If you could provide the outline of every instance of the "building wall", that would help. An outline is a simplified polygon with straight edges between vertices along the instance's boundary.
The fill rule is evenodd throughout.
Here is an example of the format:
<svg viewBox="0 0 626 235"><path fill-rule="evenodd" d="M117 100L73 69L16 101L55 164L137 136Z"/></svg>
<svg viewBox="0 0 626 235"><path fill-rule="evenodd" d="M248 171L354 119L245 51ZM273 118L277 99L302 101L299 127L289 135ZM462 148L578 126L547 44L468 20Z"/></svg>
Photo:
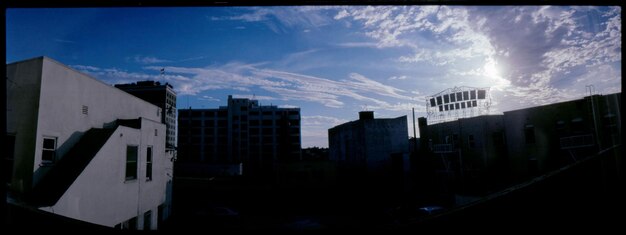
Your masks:
<svg viewBox="0 0 626 235"><path fill-rule="evenodd" d="M408 133L406 116L402 116L394 119L382 119L360 120L345 123L329 129L329 159L338 162L341 167L373 170L375 171L385 169L391 165L391 154L407 154L409 150Z"/></svg>
<svg viewBox="0 0 626 235"><path fill-rule="evenodd" d="M114 86L131 94L155 105L162 109L161 117L161 121L167 125L167 130L166 143L173 148L177 143L176 136L177 125L176 123L177 119L176 116L177 112L176 105L176 94L171 85L167 83L162 85L158 82L150 81L140 81L140 82L129 84L117 84Z"/></svg>
<svg viewBox="0 0 626 235"><path fill-rule="evenodd" d="M40 103L36 107L30 106L31 109L38 109L36 122L28 123L22 122L20 126L35 126L37 131L34 137L35 145L34 155L26 155L16 154L15 160L16 164L14 169L18 172L25 170L36 173L32 174L24 174L20 177L14 177L18 187L27 190L32 186L28 185L19 186L19 181L26 182L32 177L33 185L37 183L40 176L45 174L47 166L42 165L41 159L43 140L44 136L57 138L57 159L61 159L66 152L73 146L88 129L95 127L100 128L107 123L111 123L117 119L130 119L140 117L156 120L160 120L160 108L72 69L60 63L45 57L40 57L22 62L21 65L30 68L41 66L41 77L39 91L39 101L31 101L36 96L28 94L33 91L24 92L15 92L8 103L19 100L20 104L31 103ZM13 80L21 87L22 74L13 74ZM21 158L33 158L32 165L28 167ZM23 118L15 112L16 116L8 115L8 120L21 119ZM16 142L23 137L16 131ZM83 114L83 105L87 107L87 114ZM24 136L28 139L33 142L33 136ZM22 91L24 87L17 90Z"/></svg>
<svg viewBox="0 0 626 235"><path fill-rule="evenodd" d="M494 181L501 180L506 168L506 145L503 119L503 115L486 115L429 125L420 125L420 137L424 144L426 156L431 159L432 169L440 171L449 170L447 177L453 177L455 183L463 188L477 189L481 188L487 190L495 185ZM443 164L444 160L448 163L449 169Z"/></svg>
<svg viewBox="0 0 626 235"><path fill-rule="evenodd" d="M621 141L621 124L620 113L621 93L602 96L598 95L576 100L524 109L505 112L504 117L506 129L507 146L511 171L513 178L520 179L546 172L576 161L584 157L592 155ZM577 146L570 146L564 145L560 142L577 137ZM590 138L583 139L583 135Z"/></svg>
<svg viewBox="0 0 626 235"><path fill-rule="evenodd" d="M31 190L33 185L52 168L55 164L42 164L42 146L44 137L57 137L56 160L61 159L80 139L85 132L92 128L113 127L116 119L135 119L141 117L144 125L155 127L142 133L154 135L155 129L159 138L144 138L141 145L155 145L154 158L166 159L164 151L155 151L163 148L165 141L165 127L161 124L156 125L150 124L161 120L161 109L149 103L70 68L49 58L40 57L7 65L7 76L12 85L7 87L8 101L7 123L9 133L15 134L14 174L11 186L12 192L18 196ZM115 177L98 175L106 173L112 174L123 169L117 165L105 166L112 156L106 153L114 150L107 150L98 154L96 164L88 166L89 170L83 173L92 175L79 176L80 180L67 192L67 203L56 205L55 213L66 212L82 220L87 219L108 225L122 214L118 215L114 218L109 218L107 213L101 214L99 210L93 211L88 207L96 207L104 210L125 211L123 207L116 204L99 204L98 200L103 198L94 192L109 190L106 186L102 186L100 181ZM165 192L153 193L166 185L163 179L152 181L156 189L145 188L150 197L165 197ZM155 168L152 175L166 175L165 168L172 169L170 161L170 166ZM107 200L133 200L114 194L107 194L116 196ZM150 208L159 206L151 199L145 205ZM68 199L77 196L75 195L85 195L80 200ZM91 192L92 187L102 187L98 190ZM139 191L138 187L126 190ZM109 143L109 149L114 148L114 144ZM107 217L106 222L100 217ZM156 215L157 210L151 214Z"/></svg>
<svg viewBox="0 0 626 235"><path fill-rule="evenodd" d="M43 59L38 59L26 61L18 62L7 65L7 101L7 109L6 113L7 121L7 133L15 136L13 163L13 171L11 185L12 192L20 192L30 189L32 182L33 165L35 160L34 156L36 152L37 139L37 123L39 108L41 77Z"/></svg>
<svg viewBox="0 0 626 235"><path fill-rule="evenodd" d="M276 161L288 161L301 159L300 112L299 108L279 108L275 106L259 106L257 100L241 99L233 98L229 96L228 105L215 109L184 109L179 111L179 158L181 163L188 162L195 162L211 164L233 164L237 165L243 162L243 171L247 174L255 174L255 170L264 169L269 170L273 168Z"/></svg>
<svg viewBox="0 0 626 235"><path fill-rule="evenodd" d="M158 225L157 214L158 206L165 202L166 188L166 182L171 179L172 170L172 163L165 153L165 144L163 138L166 128L162 123L149 120L142 118L140 130L123 126L119 126L110 138L80 175L54 206L41 209L65 216L93 223L111 227L137 216L139 228L143 228L143 214L151 209L152 220L151 228L156 229ZM138 162L137 179L131 180L125 180L126 161L126 149L128 145L138 146ZM148 181L146 177L147 146L153 147L152 180ZM162 134L154 136L155 129Z"/></svg>

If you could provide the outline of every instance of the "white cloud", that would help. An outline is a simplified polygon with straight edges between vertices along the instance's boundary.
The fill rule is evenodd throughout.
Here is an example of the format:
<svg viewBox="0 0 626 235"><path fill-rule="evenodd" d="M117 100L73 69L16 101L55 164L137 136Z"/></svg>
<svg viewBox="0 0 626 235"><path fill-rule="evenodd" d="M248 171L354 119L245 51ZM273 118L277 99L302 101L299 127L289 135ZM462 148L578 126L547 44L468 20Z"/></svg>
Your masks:
<svg viewBox="0 0 626 235"><path fill-rule="evenodd" d="M277 100L279 99L271 96L265 96L251 95L235 94L234 93L233 98L243 98L257 100L261 100L259 101L266 100Z"/></svg>
<svg viewBox="0 0 626 235"><path fill-rule="evenodd" d="M127 57L126 59L127 61L131 61L142 64L153 64L162 63L171 62L170 60L160 59L155 57L147 56L135 56L133 57Z"/></svg>
<svg viewBox="0 0 626 235"><path fill-rule="evenodd" d="M221 100L213 97L212 97L204 95L205 96L203 96L200 98L198 99L209 101L215 101L219 102Z"/></svg>
<svg viewBox="0 0 626 235"><path fill-rule="evenodd" d="M407 76L403 75L401 76L393 76L388 78L388 80L406 80L407 78Z"/></svg>

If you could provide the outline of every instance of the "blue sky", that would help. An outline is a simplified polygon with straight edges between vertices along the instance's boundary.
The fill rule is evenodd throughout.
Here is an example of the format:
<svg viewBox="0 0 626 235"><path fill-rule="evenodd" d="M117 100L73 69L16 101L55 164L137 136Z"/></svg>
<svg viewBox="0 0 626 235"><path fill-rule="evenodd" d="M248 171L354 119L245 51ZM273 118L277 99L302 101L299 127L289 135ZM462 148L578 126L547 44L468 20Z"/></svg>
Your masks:
<svg viewBox="0 0 626 235"><path fill-rule="evenodd" d="M621 7L549 6L496 7L488 6L301 6L295 7L137 8L7 9L7 63L45 55L110 84L124 83L150 79L171 83L178 94L178 108L214 108L225 105L228 94L238 97L256 97L262 104L301 108L303 147L318 146L327 147L327 129L339 124L357 119L359 110L373 110L377 117L411 116L411 108L416 108L416 117L426 116L425 98L448 88L465 86L490 88L492 100L491 113L495 113L580 98L585 95L585 85L593 84L597 94L621 92ZM160 75L160 68L165 68L165 75Z"/></svg>

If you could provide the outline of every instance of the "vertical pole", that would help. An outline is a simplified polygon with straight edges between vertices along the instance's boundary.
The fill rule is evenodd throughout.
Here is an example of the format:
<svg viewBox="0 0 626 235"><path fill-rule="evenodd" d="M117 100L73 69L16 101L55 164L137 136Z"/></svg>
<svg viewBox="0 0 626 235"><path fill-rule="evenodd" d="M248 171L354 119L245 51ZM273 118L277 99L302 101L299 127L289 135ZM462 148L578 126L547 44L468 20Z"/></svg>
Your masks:
<svg viewBox="0 0 626 235"><path fill-rule="evenodd" d="M412 108L413 127L414 136L413 143L414 151L418 150L417 149L416 131L415 120L415 115L414 108Z"/></svg>

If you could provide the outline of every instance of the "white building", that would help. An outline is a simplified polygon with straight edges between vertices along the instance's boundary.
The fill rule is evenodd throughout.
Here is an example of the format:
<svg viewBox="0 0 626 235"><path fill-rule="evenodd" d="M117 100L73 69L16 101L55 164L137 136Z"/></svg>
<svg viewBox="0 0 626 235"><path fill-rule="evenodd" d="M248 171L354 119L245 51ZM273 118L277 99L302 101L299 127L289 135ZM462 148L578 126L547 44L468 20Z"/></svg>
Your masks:
<svg viewBox="0 0 626 235"><path fill-rule="evenodd" d="M9 152L14 156L5 157L13 164L9 189L12 198L19 203L64 216L101 225L113 227L129 227L133 229L157 229L158 223L170 215L171 193L167 189L172 181L172 156L165 148L166 127L161 122L161 108L79 72L49 58L38 57L7 65L7 135Z"/></svg>

